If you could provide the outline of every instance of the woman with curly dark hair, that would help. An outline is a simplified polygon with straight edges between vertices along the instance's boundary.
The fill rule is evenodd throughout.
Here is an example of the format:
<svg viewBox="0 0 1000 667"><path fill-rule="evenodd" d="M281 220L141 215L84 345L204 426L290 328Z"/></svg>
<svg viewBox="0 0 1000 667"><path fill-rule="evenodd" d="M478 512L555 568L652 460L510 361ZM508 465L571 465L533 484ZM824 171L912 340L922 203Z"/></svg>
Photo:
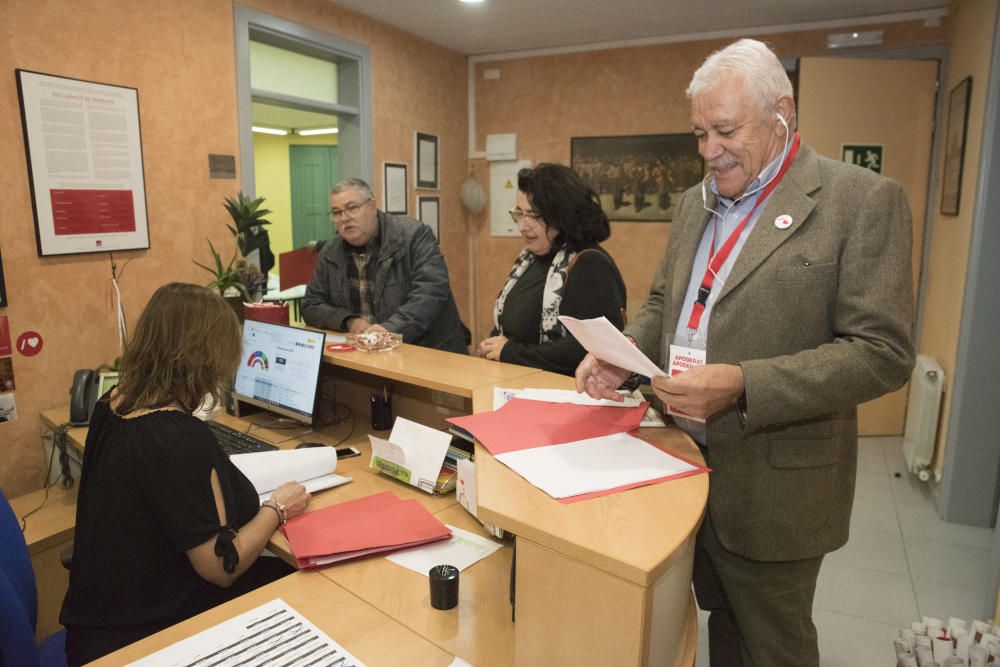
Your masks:
<svg viewBox="0 0 1000 667"><path fill-rule="evenodd" d="M561 314L583 319L605 316L620 330L624 326L626 291L624 281L613 259L600 245L610 234L610 225L597 196L572 169L558 164L542 163L533 168L522 169L518 174L517 206L509 211L524 240L525 247L516 260L494 306L494 326L490 336L479 344L478 353L486 358L525 365L572 376L586 352L557 319Z"/></svg>

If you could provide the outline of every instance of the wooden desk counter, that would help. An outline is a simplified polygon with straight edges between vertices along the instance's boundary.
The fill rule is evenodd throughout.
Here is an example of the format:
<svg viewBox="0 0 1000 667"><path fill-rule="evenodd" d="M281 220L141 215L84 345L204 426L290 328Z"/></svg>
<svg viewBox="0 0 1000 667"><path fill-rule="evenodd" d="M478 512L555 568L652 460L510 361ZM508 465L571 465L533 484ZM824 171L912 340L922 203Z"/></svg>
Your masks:
<svg viewBox="0 0 1000 667"><path fill-rule="evenodd" d="M453 610L437 610L430 606L428 577L379 557L336 564L317 572L337 583L389 616L449 652L462 658L477 667L508 667L514 664L514 630L509 599L509 581L512 551L509 544L460 573L459 603ZM436 513L436 517L444 523L487 537L481 525L457 503Z"/></svg>
<svg viewBox="0 0 1000 667"><path fill-rule="evenodd" d="M432 667L447 667L454 659L434 644L389 618L320 574L300 572L258 589L121 649L89 664L96 666L118 666L144 657L279 597L370 667L412 667L416 665Z"/></svg>
<svg viewBox="0 0 1000 667"><path fill-rule="evenodd" d="M479 517L517 535L517 561L516 584L517 610L515 665L577 664L585 662L625 665L689 665L693 663L697 627L690 588L695 536L707 503L708 476L698 475L569 504L557 502L499 462L477 442L476 453ZM703 464L700 453L689 438L672 426L665 428L641 430L641 435L688 459ZM507 383L503 387L573 388L573 378L543 372ZM485 388L474 391L473 404L476 411L492 410L493 390Z"/></svg>
<svg viewBox="0 0 1000 667"><path fill-rule="evenodd" d="M533 368L483 359L477 356L465 355L408 344L403 344L389 352L371 353L361 351L332 353L324 352L324 361L329 364L458 396L470 398L476 388L499 383L539 372Z"/></svg>
<svg viewBox="0 0 1000 667"><path fill-rule="evenodd" d="M49 489L47 499L45 490L39 490L11 500L10 503L19 522L30 512L26 522L24 537L27 544L35 577L38 605L36 635L39 639L47 636L61 628L58 618L68 585L68 571L62 566L61 553L72 541L75 524L77 487L67 490L57 484Z"/></svg>

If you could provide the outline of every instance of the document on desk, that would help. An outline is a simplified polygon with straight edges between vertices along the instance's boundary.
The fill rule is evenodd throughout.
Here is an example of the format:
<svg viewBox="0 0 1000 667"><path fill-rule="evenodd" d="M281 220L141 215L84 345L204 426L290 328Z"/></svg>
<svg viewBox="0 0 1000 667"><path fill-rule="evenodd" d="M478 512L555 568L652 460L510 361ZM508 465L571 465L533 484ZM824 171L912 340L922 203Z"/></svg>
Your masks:
<svg viewBox="0 0 1000 667"><path fill-rule="evenodd" d="M634 430L639 427L648 405L644 402L633 408L591 406L568 403L553 403L514 398L498 410L447 419L450 423L470 431L494 456L507 452L569 442Z"/></svg>
<svg viewBox="0 0 1000 667"><path fill-rule="evenodd" d="M525 478L529 482L555 499L565 499L586 494L631 488L704 472L705 468L666 452L646 441L626 433L625 432L556 445L519 450L496 455L497 459Z"/></svg>
<svg viewBox="0 0 1000 667"><path fill-rule="evenodd" d="M288 521L282 528L300 567L314 567L373 554L391 551L450 538L450 530L415 499L401 500L390 491L313 510Z"/></svg>
<svg viewBox="0 0 1000 667"><path fill-rule="evenodd" d="M175 667L197 665L215 665L253 667L278 664L299 667L307 665L336 665L340 667L365 667L361 661L281 599L277 598L254 609L208 629L130 664L145 667Z"/></svg>
<svg viewBox="0 0 1000 667"><path fill-rule="evenodd" d="M388 440L369 434L372 450L372 457L370 467L418 488L428 493L433 493L452 438L451 434L397 416Z"/></svg>
<svg viewBox="0 0 1000 667"><path fill-rule="evenodd" d="M601 360L627 370L649 378L666 375L665 371L659 367L652 361L604 317L582 320L566 316L559 316L559 320L586 350Z"/></svg>
<svg viewBox="0 0 1000 667"><path fill-rule="evenodd" d="M432 567L445 563L453 566L462 571L501 548L503 545L474 533L446 524L452 533L451 539L447 540L399 551L386 556L388 560L428 577Z"/></svg>
<svg viewBox="0 0 1000 667"><path fill-rule="evenodd" d="M315 447L306 449L284 450L231 455L230 460L253 484L262 501L267 499L273 490L285 482L294 481L303 484L310 493L350 482L352 478L334 474L337 464L336 450L332 447Z"/></svg>
<svg viewBox="0 0 1000 667"><path fill-rule="evenodd" d="M529 400L534 400L606 407L635 407L646 400L638 388L631 392L624 390L617 390L623 397L623 402L617 402L606 399L594 399L587 395L578 393L574 390L566 390L533 388L517 389L494 387L493 409L497 410L514 397ZM665 427L665 423L654 407L649 406L640 423L640 428L653 427Z"/></svg>

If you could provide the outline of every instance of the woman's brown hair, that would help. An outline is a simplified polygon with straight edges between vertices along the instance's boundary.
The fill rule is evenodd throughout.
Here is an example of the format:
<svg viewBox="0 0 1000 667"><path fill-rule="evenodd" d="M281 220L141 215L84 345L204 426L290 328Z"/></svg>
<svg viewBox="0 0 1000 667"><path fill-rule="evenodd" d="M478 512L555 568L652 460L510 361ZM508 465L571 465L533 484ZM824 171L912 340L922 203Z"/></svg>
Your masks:
<svg viewBox="0 0 1000 667"><path fill-rule="evenodd" d="M221 392L230 385L240 362L241 342L240 324L233 310L218 294L204 287L182 283L170 283L156 290L139 318L133 338L127 345L121 364L121 373L117 390L120 397L116 410L121 415L135 410L161 408L176 402L189 412L196 411L208 394L217 404L221 399Z"/></svg>

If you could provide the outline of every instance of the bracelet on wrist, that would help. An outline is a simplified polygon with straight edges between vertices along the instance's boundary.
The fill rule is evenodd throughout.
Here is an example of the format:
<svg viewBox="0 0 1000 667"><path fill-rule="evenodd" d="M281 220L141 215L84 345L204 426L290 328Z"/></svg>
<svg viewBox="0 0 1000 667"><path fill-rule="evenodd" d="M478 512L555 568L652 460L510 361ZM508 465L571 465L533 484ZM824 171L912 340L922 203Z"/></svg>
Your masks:
<svg viewBox="0 0 1000 667"><path fill-rule="evenodd" d="M271 508L276 514L279 522L279 526L283 525L287 522L285 508L278 500L272 497L262 503L262 506Z"/></svg>

